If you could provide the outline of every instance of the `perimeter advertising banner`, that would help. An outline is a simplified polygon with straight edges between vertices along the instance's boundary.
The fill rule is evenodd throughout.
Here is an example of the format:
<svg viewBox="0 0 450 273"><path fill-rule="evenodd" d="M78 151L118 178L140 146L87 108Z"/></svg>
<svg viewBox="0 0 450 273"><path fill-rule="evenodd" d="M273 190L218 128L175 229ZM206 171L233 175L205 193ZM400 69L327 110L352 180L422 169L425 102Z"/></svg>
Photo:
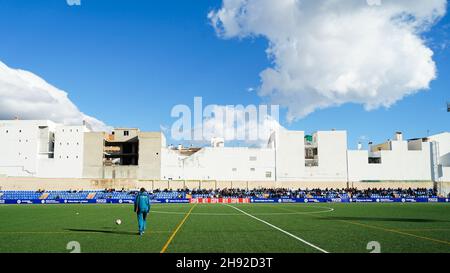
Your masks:
<svg viewBox="0 0 450 273"><path fill-rule="evenodd" d="M218 203L223 204L242 203L250 203L250 198L191 198L190 201L190 203L196 203L211 204Z"/></svg>
<svg viewBox="0 0 450 273"><path fill-rule="evenodd" d="M273 198L269 199L247 198L191 198L189 199L155 199L151 200L151 203L155 204L175 204L180 203L213 204L227 204L250 203L306 203L304 204L311 203L449 203L449 198L356 198L352 199L330 198ZM63 204L133 204L135 199L63 199L51 200L29 199L0 199L0 204Z"/></svg>
<svg viewBox="0 0 450 273"><path fill-rule="evenodd" d="M0 198L0 204L134 204L134 199L63 199L51 200L29 199L13 199L1 200ZM150 201L152 203L188 203L191 201L188 199L155 199Z"/></svg>

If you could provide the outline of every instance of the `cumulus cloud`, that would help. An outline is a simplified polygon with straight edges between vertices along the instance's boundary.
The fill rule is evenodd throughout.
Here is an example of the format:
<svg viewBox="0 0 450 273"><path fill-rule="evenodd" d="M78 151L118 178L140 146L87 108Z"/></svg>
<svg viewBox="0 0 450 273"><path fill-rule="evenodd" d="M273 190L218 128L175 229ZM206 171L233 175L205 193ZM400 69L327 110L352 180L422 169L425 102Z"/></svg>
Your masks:
<svg viewBox="0 0 450 273"><path fill-rule="evenodd" d="M82 113L78 108L68 97L67 93L53 86L38 76L30 72L18 69L14 69L9 67L0 60L0 119L11 119L16 116L22 119L47 119L58 123L62 123L68 125L81 125L85 120L90 129L96 131L109 131L110 127L106 126L103 122L95 118Z"/></svg>
<svg viewBox="0 0 450 273"><path fill-rule="evenodd" d="M288 121L304 117L318 109L352 103L362 104L368 110L390 106L404 97L429 88L431 82L438 74L433 58L433 52L422 37L437 21L445 15L447 4L446 0L318 0L224 0L221 9L211 11L208 16L218 35L223 38L266 37L270 43L266 52L274 64L260 73L261 85L258 92L260 96L270 98L273 103L288 107Z"/></svg>

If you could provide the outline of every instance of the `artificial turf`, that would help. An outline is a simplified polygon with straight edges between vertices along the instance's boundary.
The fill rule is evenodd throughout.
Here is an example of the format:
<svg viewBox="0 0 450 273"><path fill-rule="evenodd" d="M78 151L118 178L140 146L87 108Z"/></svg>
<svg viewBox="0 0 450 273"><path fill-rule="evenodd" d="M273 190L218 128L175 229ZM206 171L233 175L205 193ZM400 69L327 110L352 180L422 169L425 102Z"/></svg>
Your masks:
<svg viewBox="0 0 450 273"><path fill-rule="evenodd" d="M159 252L167 245L165 252L198 253L234 252L279 253L289 252L296 253L314 253L324 251L335 253L348 252L370 252L366 245L373 240L380 243L382 253L394 252L403 253L450 252L450 204L406 204L400 203L378 204L340 204L234 204L230 205L214 204L156 204L152 206L148 221L148 231L141 237L137 235L137 221L131 205L0 205L0 252L49 252L68 253L67 244L72 241L80 242L81 252ZM122 219L122 225L115 225L115 219ZM312 244L315 248L305 242Z"/></svg>

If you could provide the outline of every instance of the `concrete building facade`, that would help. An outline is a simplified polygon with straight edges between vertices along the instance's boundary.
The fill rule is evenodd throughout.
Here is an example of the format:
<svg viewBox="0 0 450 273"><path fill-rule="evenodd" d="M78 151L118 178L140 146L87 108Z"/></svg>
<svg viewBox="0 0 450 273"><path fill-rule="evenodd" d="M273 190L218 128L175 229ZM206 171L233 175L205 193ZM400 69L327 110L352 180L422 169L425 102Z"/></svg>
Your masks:
<svg viewBox="0 0 450 273"><path fill-rule="evenodd" d="M450 182L450 134L446 133L418 139L404 140L401 133L397 133L394 139L378 145L370 145L369 150L348 150L346 131L320 131L308 136L302 131L281 130L272 133L265 147L258 148L242 147L227 147L223 140L215 139L210 147L175 147L167 145L165 136L160 132L142 132L136 128L117 128L110 133L102 132L91 132L84 126L65 126L46 121L9 120L0 122L0 177L96 179L150 181L221 181L250 182L255 181L273 183L279 186L293 182L323 183L378 182L392 181L401 182Z"/></svg>

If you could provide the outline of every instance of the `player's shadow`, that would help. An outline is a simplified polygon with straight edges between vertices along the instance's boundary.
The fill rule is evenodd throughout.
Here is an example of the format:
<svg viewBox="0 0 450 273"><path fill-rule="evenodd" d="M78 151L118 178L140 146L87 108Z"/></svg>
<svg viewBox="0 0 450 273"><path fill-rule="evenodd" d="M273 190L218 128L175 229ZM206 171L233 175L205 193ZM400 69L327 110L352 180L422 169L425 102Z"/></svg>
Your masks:
<svg viewBox="0 0 450 273"><path fill-rule="evenodd" d="M329 220L354 221L376 221L397 222L401 222L420 223L443 222L449 222L445 220L428 219L420 218L403 218L383 217L323 217L319 219L325 220Z"/></svg>
<svg viewBox="0 0 450 273"><path fill-rule="evenodd" d="M111 230L101 229L66 229L66 231L76 232L85 233L96 233L113 234L130 235L134 235L138 234L136 232L124 231Z"/></svg>

